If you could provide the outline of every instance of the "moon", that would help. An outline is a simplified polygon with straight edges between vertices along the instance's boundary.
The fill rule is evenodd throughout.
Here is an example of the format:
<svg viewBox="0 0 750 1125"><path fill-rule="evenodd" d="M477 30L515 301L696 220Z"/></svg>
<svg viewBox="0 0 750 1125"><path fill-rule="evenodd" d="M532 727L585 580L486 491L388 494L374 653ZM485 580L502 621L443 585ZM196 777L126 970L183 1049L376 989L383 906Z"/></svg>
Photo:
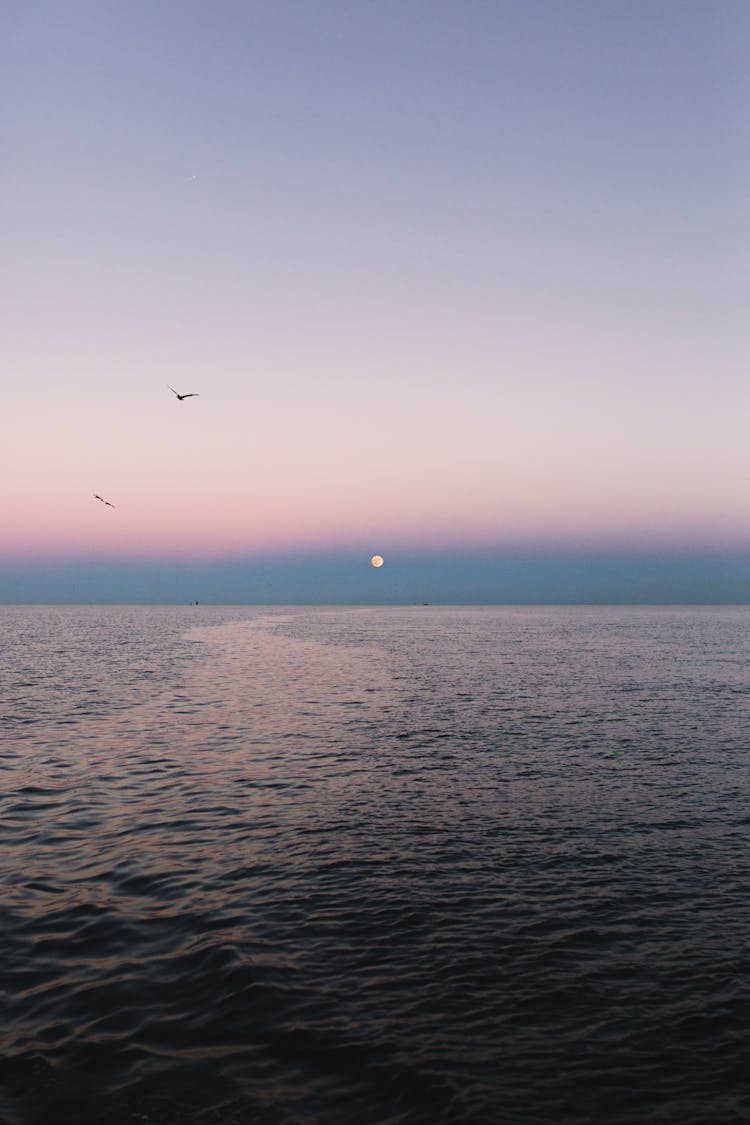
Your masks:
<svg viewBox="0 0 750 1125"><path fill-rule="evenodd" d="M373 567L378 568L383 567L384 560L381 555L374 555L371 559L371 563Z"/></svg>

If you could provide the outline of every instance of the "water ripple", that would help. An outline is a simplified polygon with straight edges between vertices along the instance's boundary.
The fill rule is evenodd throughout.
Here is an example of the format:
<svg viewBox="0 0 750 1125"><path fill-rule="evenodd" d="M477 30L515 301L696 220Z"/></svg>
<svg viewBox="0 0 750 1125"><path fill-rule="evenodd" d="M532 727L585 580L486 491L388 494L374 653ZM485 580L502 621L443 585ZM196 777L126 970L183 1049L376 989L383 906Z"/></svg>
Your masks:
<svg viewBox="0 0 750 1125"><path fill-rule="evenodd" d="M539 1125L546 1122L682 1125L750 1121L744 1074L747 1033L750 873L747 732L750 726L750 613L746 610L306 610L206 609L177 609L2 608L7 643L0 658L3 742L0 848L4 1026L0 1062L0 1120L15 1125L57 1122L379 1125Z"/></svg>

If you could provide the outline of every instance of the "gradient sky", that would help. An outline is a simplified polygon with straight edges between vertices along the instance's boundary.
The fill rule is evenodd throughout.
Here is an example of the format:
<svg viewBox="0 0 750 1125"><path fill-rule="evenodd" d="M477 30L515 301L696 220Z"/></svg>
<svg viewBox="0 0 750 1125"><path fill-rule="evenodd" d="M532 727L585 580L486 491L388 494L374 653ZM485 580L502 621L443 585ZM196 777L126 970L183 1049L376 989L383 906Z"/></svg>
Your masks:
<svg viewBox="0 0 750 1125"><path fill-rule="evenodd" d="M2 412L0 416L0 600L15 597L12 578L24 564L134 566L149 560L212 561L385 555L387 564L409 552L566 551L750 551L748 334L750 223L750 5L740 2L333 0L314 2L10 2L0 16ZM201 396L177 403L165 383ZM114 511L95 502L95 491L114 502Z"/></svg>

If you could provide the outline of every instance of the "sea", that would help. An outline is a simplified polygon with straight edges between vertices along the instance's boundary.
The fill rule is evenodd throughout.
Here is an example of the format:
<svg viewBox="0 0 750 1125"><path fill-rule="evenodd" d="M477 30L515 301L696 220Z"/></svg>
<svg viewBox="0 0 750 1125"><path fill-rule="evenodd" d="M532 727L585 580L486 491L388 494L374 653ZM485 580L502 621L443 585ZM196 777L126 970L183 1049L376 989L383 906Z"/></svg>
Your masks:
<svg viewBox="0 0 750 1125"><path fill-rule="evenodd" d="M750 607L281 607L191 606L0 606L0 1121L5 1125L548 1125L724 1125L750 1121Z"/></svg>

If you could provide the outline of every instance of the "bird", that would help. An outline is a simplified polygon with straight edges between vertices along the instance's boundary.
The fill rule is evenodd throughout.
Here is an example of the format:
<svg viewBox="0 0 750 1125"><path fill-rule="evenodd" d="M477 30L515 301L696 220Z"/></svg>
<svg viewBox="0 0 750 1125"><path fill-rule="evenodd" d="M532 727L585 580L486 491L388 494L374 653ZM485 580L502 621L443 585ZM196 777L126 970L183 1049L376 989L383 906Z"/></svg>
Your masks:
<svg viewBox="0 0 750 1125"><path fill-rule="evenodd" d="M102 497L96 493L94 498L98 500L107 506L114 508L116 506Z"/></svg>
<svg viewBox="0 0 750 1125"><path fill-rule="evenodd" d="M188 397L198 397L198 392L194 393L180 394L169 385L167 385L170 390L174 393L179 401L181 401Z"/></svg>

